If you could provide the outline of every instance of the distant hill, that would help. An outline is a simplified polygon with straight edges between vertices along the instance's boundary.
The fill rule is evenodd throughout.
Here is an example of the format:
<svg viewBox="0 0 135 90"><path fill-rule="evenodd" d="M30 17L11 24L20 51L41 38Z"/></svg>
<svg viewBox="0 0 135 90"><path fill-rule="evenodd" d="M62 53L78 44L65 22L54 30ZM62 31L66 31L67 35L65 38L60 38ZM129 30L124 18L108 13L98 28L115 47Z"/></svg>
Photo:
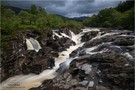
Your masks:
<svg viewBox="0 0 135 90"><path fill-rule="evenodd" d="M82 21L88 18L90 18L85 16L83 17L78 17L70 18L70 19L78 21Z"/></svg>
<svg viewBox="0 0 135 90"><path fill-rule="evenodd" d="M12 6L9 6L9 8L10 8L17 14L22 10L26 10L24 9Z"/></svg>
<svg viewBox="0 0 135 90"><path fill-rule="evenodd" d="M70 20L81 21L81 22L85 19L90 18L85 16L83 17L77 17L71 18L65 17L61 15L56 15L64 19L65 20Z"/></svg>
<svg viewBox="0 0 135 90"><path fill-rule="evenodd" d="M55 15L60 17L65 20L70 20L81 21L81 22L85 19L90 18L85 16L83 17L79 17L69 18L61 15L55 14ZM10 8L17 14L22 10L27 10L25 9L24 9L17 7L6 5L3 6L9 8Z"/></svg>
<svg viewBox="0 0 135 90"><path fill-rule="evenodd" d="M11 9L17 14L22 10L27 10L25 9L24 9L12 6L8 5L3 5L0 7L6 8L10 8Z"/></svg>
<svg viewBox="0 0 135 90"><path fill-rule="evenodd" d="M69 18L61 15L55 14L56 16L60 17L65 20L72 20Z"/></svg>

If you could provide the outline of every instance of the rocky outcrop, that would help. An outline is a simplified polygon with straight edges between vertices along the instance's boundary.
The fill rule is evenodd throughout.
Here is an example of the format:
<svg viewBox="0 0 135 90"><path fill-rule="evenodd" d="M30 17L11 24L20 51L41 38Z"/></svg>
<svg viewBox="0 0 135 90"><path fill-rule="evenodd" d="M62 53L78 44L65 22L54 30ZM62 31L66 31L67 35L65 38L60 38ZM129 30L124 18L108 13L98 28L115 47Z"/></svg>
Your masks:
<svg viewBox="0 0 135 90"><path fill-rule="evenodd" d="M123 54L126 52L133 53L133 47L134 41L133 42L134 37L132 36L121 36L121 34L117 34L109 36L109 35L103 36L105 37L98 38L91 40L91 38L95 37L97 33L91 34L93 32L90 32L85 34L82 37L84 41L87 41L84 45L83 47L80 47L72 52L70 55L71 58L73 58L77 56L79 58L74 59L70 64L69 69L62 69L66 71L65 72L64 74L62 73L56 77L52 80L44 81L42 85L40 87L29 89L31 90L35 90L39 89L46 90L133 90L134 88L134 61L131 61L130 58ZM112 32L110 31L102 30L101 35L103 35L107 32L108 33ZM88 49L94 46L98 46L94 49L89 51Z"/></svg>
<svg viewBox="0 0 135 90"><path fill-rule="evenodd" d="M90 31L92 32L88 32L83 35L81 41L84 42L85 42L92 39L92 38L96 37L99 32L97 31Z"/></svg>
<svg viewBox="0 0 135 90"><path fill-rule="evenodd" d="M61 28L59 31L59 32L64 33L69 36L71 36L70 32L68 31L71 31L76 34L78 34L83 30L81 30L74 28Z"/></svg>
<svg viewBox="0 0 135 90"><path fill-rule="evenodd" d="M83 46L78 48L70 53L70 58L66 60L70 60L73 59L69 66L66 66L66 62L61 63L59 67L61 67L55 71L58 75L54 78L50 80L46 80L38 87L34 87L28 90L133 90L134 88L134 64L133 57L129 54L134 55L134 37L129 34L127 35L121 35L121 33L119 33L112 35L104 35L107 33L115 32L110 30L109 31L105 30L102 30L101 33L102 36L94 39L91 38L96 37L99 32L95 31L86 32L82 37L82 41L86 42ZM61 36L59 39L57 35L53 36L51 31L46 32L42 32L35 30L29 30L27 31L22 32L21 30L20 35L13 37L3 39L3 41L8 42L7 46L6 47L8 48L3 48L2 53L2 64L1 68L2 74L2 79L4 80L8 77L10 77L19 74L25 74L34 73L38 74L44 70L53 68L55 61L54 62L54 57L58 57L59 55L58 53L65 50L70 46L76 44L72 40L67 37ZM25 38L28 38L31 37L37 40L41 44L42 50L41 48L38 53L33 50L28 51L25 42ZM63 32L62 30L58 31L55 32L59 34L60 36L61 32L64 33L70 37L71 33L67 29L63 29ZM77 34L79 32L77 31L72 31ZM13 51L14 52L9 52L9 51ZM94 49L92 48L94 45Z"/></svg>
<svg viewBox="0 0 135 90"><path fill-rule="evenodd" d="M116 45L123 46L127 46L134 45L134 37L130 36L126 36L124 37L120 37L114 40L113 44Z"/></svg>
<svg viewBox="0 0 135 90"><path fill-rule="evenodd" d="M1 65L2 63L1 70L1 75L2 81L8 78L9 77L16 75L22 74L26 74L33 73L38 74L44 70L48 68L52 68L54 65L54 58L52 57L59 56L55 54L54 56L55 51L50 47L46 46L47 42L47 38L50 39L52 35L52 32L48 30L48 32L43 32L35 30L27 30L25 31L21 31L20 30L19 35L13 37L9 37L2 39L2 42L6 42L7 44L8 45L4 47L6 48L2 48L2 58ZM39 52L35 52L34 50L27 50L27 48L25 38L29 38L31 37L37 40L40 44L42 48L42 49L39 50Z"/></svg>
<svg viewBox="0 0 135 90"><path fill-rule="evenodd" d="M66 50L66 48L69 48L69 46L74 45L75 45L75 42L68 38L67 37L59 38L56 36L55 35L55 40L52 38L48 39L47 44L48 47L52 47L53 50L57 52L60 52Z"/></svg>
<svg viewBox="0 0 135 90"><path fill-rule="evenodd" d="M18 35L17 35L13 37L7 37L2 39L2 42L6 42L7 44L8 45L3 48L2 49L2 60L1 65L2 63L1 70L2 76L1 74L2 81L8 78L9 77L16 75L22 74L26 74L33 73L38 74L42 72L42 71L46 69L50 69L54 66L55 60L54 62L54 57L58 57L59 55L58 53L63 51L67 48L72 45L75 45L75 42L70 39L66 37L59 38L56 36L55 35L53 39L53 34L51 30L44 30L40 31L36 30L23 30L18 32ZM38 41L41 46L41 49L37 52L36 52L33 50L27 50L26 39L27 38L32 38ZM67 33L69 29L64 29L59 31L59 32L63 32L63 33L67 34ZM74 32L79 33L77 30L73 30Z"/></svg>
<svg viewBox="0 0 135 90"><path fill-rule="evenodd" d="M114 51L108 51L108 52L93 54L95 55L88 55L82 56L71 63L70 66L69 70L67 71L63 74L58 76L52 80L50 80L44 83L39 87L38 88L45 90L84 90L110 90L115 89L119 90L120 89L124 90L126 88L129 90L133 90L134 82L134 76L133 71L134 73L134 67L133 62L128 60L129 59L125 57L118 53ZM29 89L32 90L37 90L37 88L33 89ZM128 85L127 83L128 81Z"/></svg>
<svg viewBox="0 0 135 90"><path fill-rule="evenodd" d="M72 52L71 53L69 56L73 58L77 56L80 56L80 54L85 54L87 53L83 52L83 48L81 47L79 47L79 48L75 50Z"/></svg>
<svg viewBox="0 0 135 90"><path fill-rule="evenodd" d="M89 40L89 41L85 43L83 47L89 48L93 46L94 46L107 42L113 42L114 46L115 45L125 46L134 45L134 37L132 36L128 37L126 36L112 35L111 36L107 35L107 36L95 39L96 40Z"/></svg>

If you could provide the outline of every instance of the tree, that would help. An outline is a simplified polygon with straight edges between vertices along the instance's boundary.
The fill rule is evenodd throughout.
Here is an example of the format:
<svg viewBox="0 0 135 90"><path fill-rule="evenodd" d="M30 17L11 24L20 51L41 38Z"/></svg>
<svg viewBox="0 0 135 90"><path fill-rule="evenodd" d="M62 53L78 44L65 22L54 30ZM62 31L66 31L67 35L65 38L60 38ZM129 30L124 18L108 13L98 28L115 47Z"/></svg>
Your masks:
<svg viewBox="0 0 135 90"><path fill-rule="evenodd" d="M121 20L120 23L123 28L128 29L134 29L134 11L135 9L133 7L132 9L127 11L123 13L120 20Z"/></svg>
<svg viewBox="0 0 135 90"><path fill-rule="evenodd" d="M15 12L10 9L6 8L4 8L2 9L1 22L1 31L2 35L9 35L10 34L11 35L15 33L15 31L20 23L19 20L19 19L15 14Z"/></svg>
<svg viewBox="0 0 135 90"><path fill-rule="evenodd" d="M68 20L65 22L65 26L70 28L74 28L81 29L83 26L81 22L79 22L72 20Z"/></svg>
<svg viewBox="0 0 135 90"><path fill-rule="evenodd" d="M36 24L39 28L44 29L49 28L47 25L48 21L47 23L47 20L45 16L43 17L41 17L36 20Z"/></svg>
<svg viewBox="0 0 135 90"><path fill-rule="evenodd" d="M45 8L44 8L40 6L39 6L38 10L38 14L46 14L46 12Z"/></svg>
<svg viewBox="0 0 135 90"><path fill-rule="evenodd" d="M31 5L29 12L32 14L37 14L37 9L36 5L32 4L34 5Z"/></svg>
<svg viewBox="0 0 135 90"><path fill-rule="evenodd" d="M116 8L115 8L117 11L124 12L128 10L129 10L134 7L134 0L127 0L123 2L120 2Z"/></svg>
<svg viewBox="0 0 135 90"><path fill-rule="evenodd" d="M13 10L9 9L3 9L2 11L2 15L0 16L7 18L8 19L15 16L15 12Z"/></svg>
<svg viewBox="0 0 135 90"><path fill-rule="evenodd" d="M122 14L119 12L114 8L108 8L101 10L98 15L94 15L91 17L85 20L84 20L83 24L88 26L95 27L100 27L115 28L119 28L123 27L120 25Z"/></svg>
<svg viewBox="0 0 135 90"><path fill-rule="evenodd" d="M99 17L95 15L93 15L93 16L84 20L83 23L85 26L94 27L99 26Z"/></svg>
<svg viewBox="0 0 135 90"><path fill-rule="evenodd" d="M28 24L29 22L29 17L30 17L28 12L26 11L20 11L19 16L21 19L21 24Z"/></svg>

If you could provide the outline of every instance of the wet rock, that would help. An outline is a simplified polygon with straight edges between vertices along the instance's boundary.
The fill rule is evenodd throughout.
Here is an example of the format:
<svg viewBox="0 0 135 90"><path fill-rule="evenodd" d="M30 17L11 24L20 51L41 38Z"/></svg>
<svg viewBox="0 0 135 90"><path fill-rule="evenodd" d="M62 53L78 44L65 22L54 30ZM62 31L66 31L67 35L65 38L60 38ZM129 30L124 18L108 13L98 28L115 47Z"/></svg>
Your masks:
<svg viewBox="0 0 135 90"><path fill-rule="evenodd" d="M54 50L60 52L66 50L66 48L67 48L72 45L75 45L75 42L74 42L70 39L66 37L62 37L64 38L60 38L53 40L53 38L48 39L47 44L47 46L52 48Z"/></svg>
<svg viewBox="0 0 135 90"><path fill-rule="evenodd" d="M101 45L97 47L97 48L92 51L93 52L98 52L104 50L109 51L113 51L119 53L117 52L121 53L122 51L121 47L112 45L110 44L101 44Z"/></svg>
<svg viewBox="0 0 135 90"><path fill-rule="evenodd" d="M69 36L71 36L71 33L68 31L71 31L76 34L78 34L82 31L81 30L74 28L62 28L58 31L64 33Z"/></svg>
<svg viewBox="0 0 135 90"><path fill-rule="evenodd" d="M115 35L110 36L112 37L108 36L107 36L99 38L92 40L90 40L83 45L83 47L88 48L95 46L96 46L103 43L104 41L104 43L107 42L112 42L117 38L119 37Z"/></svg>
<svg viewBox="0 0 135 90"><path fill-rule="evenodd" d="M47 33L41 33L40 31L32 30L27 30L25 31L20 31L19 35L12 37L10 37L10 40L6 39L4 40L3 38L3 42L7 42L8 44L5 49L4 47L2 50L2 62L1 60L2 67L1 65L2 73L2 81L8 78L9 77L16 75L22 74L26 74L33 73L37 74L41 73L41 72L49 67L53 67L55 62L53 61L55 60L49 58L54 56L52 54L51 52L54 50L50 47L48 47L46 46L47 40L47 34L50 35L52 35ZM28 37L32 37L37 40L38 40L39 44L41 45L42 49L41 49L37 52L36 52L33 50L27 50L25 38L27 38ZM48 39L50 39L49 37ZM50 33L51 31L50 32L48 31ZM6 40L8 41L5 41Z"/></svg>
<svg viewBox="0 0 135 90"><path fill-rule="evenodd" d="M88 83L88 81L86 80L83 81L78 83L86 87Z"/></svg>
<svg viewBox="0 0 135 90"><path fill-rule="evenodd" d="M96 86L96 90L111 90L109 88L102 86Z"/></svg>
<svg viewBox="0 0 135 90"><path fill-rule="evenodd" d="M89 74L91 72L91 68L92 66L88 64L83 64L81 67L81 69L85 71L85 74Z"/></svg>
<svg viewBox="0 0 135 90"><path fill-rule="evenodd" d="M46 88L46 86L50 85L52 82L52 80L47 80L43 81L42 85L38 87L28 89L31 90L45 90ZM49 88L49 90L50 90L50 89ZM51 88L51 90L52 90L52 89Z"/></svg>
<svg viewBox="0 0 135 90"><path fill-rule="evenodd" d="M116 35L106 36L99 38L91 40L90 39L98 33L96 32L90 32L85 34L83 37L85 41L89 41L84 44L84 46L73 51L70 55L70 57L74 57L78 56L78 58L74 59L70 64L69 66L64 62L60 64L60 68L56 71L58 75L54 78L51 80L45 80L42 84L42 85L38 87L32 88L29 90L126 90L133 90L134 88L134 62L129 60L130 59L126 56L122 54L126 52L133 53L134 48L126 47L129 45L133 45L133 37ZM33 32L25 32L25 34L21 34L24 36L28 36L37 39L43 48L37 53L34 51L27 51L25 43L25 41L23 40L21 35L16 37L11 39L4 39L6 40L10 40L9 44L7 45L11 46L6 49L3 50L9 51L14 51L8 53L8 56L6 52L2 52L2 57L4 57L2 61L2 66L1 72L3 80L7 78L8 77L13 76L19 74L25 74L34 73L38 74L44 70L49 68L53 68L55 62L53 57L58 57L58 52L60 52L72 45L76 44L68 38L64 37L58 38L56 35L53 39L52 34L50 31L46 36L42 33L35 32L31 31ZM84 51L88 48L96 45L100 46L90 52L94 53L93 54L89 54ZM66 30L61 30L56 33L60 34L60 32L62 32L70 36L71 34L68 29L64 29ZM107 33L112 32L111 30L107 31L108 30L101 30L103 35ZM78 33L75 30L74 33ZM85 37L87 35L88 39ZM105 43L103 44L100 43Z"/></svg>
<svg viewBox="0 0 135 90"><path fill-rule="evenodd" d="M58 57L59 56L58 52L54 51L51 51L52 56L54 57Z"/></svg>
<svg viewBox="0 0 135 90"><path fill-rule="evenodd" d="M79 78L82 82L83 81L86 75L84 70L80 70L79 74Z"/></svg>
<svg viewBox="0 0 135 90"><path fill-rule="evenodd" d="M109 28L100 28L100 31L108 32L112 29Z"/></svg>
<svg viewBox="0 0 135 90"><path fill-rule="evenodd" d="M99 31L90 31L92 32L85 33L82 37L81 41L84 42L85 42L92 39L93 38L97 36L98 32Z"/></svg>
<svg viewBox="0 0 135 90"><path fill-rule="evenodd" d="M52 69L55 65L55 59L51 57L49 57L47 61L48 65L48 67Z"/></svg>
<svg viewBox="0 0 135 90"><path fill-rule="evenodd" d="M109 36L107 34L107 36L99 38L92 40L90 40L83 45L83 47L87 48L91 48L90 47L98 45L103 43L104 41L104 43L107 42L112 42L112 44L122 46L127 46L134 45L134 37L130 36L132 37L121 36L117 35L113 35Z"/></svg>
<svg viewBox="0 0 135 90"><path fill-rule="evenodd" d="M78 62L80 60L88 60L90 62L95 62L99 63L97 62L107 63L111 63L115 62L115 58L121 56L117 53L112 51L108 51L108 52L99 53L90 55L79 56L81 57L77 58Z"/></svg>
<svg viewBox="0 0 135 90"><path fill-rule="evenodd" d="M71 53L69 56L75 58L73 57L79 56L80 52L82 55L82 48L80 46L79 48L75 50L72 52Z"/></svg>
<svg viewBox="0 0 135 90"><path fill-rule="evenodd" d="M31 37L35 38L36 37L40 35L42 35L42 33L41 32L37 30L31 29L30 31L29 29L27 36L28 38Z"/></svg>
<svg viewBox="0 0 135 90"><path fill-rule="evenodd" d="M93 81L90 81L88 85L88 87L93 87L94 83Z"/></svg>
<svg viewBox="0 0 135 90"><path fill-rule="evenodd" d="M71 31L67 28L64 28L60 29L58 33L61 34L59 33L64 33L69 36L71 37L71 33L68 31Z"/></svg>
<svg viewBox="0 0 135 90"><path fill-rule="evenodd" d="M68 70L69 66L68 67L67 62L64 62L60 64L58 69L55 71L59 74L63 74Z"/></svg>
<svg viewBox="0 0 135 90"><path fill-rule="evenodd" d="M134 45L134 37L128 37L124 36L126 37L120 37L115 40L113 44L121 46L127 46Z"/></svg>

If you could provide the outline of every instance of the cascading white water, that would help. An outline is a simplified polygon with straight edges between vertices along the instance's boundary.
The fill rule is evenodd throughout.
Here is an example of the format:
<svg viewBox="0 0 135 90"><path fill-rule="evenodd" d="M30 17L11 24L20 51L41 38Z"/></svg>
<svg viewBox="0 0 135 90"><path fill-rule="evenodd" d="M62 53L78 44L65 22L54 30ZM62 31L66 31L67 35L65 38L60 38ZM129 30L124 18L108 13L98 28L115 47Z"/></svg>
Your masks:
<svg viewBox="0 0 135 90"><path fill-rule="evenodd" d="M41 48L41 47L38 41L32 38L28 39L26 39L27 50L35 50L37 53Z"/></svg>
<svg viewBox="0 0 135 90"><path fill-rule="evenodd" d="M67 47L66 51L63 51L59 53L59 57L57 58L55 58L55 67L52 68L54 69L49 69L45 70L38 75L33 74L25 75L19 75L12 77L11 77L5 81L0 84L0 89L3 90L27 90L33 87L37 87L41 85L44 80L56 78L55 77L59 74L56 72L60 66L61 62L62 64L63 62L66 67L69 66L70 62L76 58L77 58L77 56L74 58L70 58L69 55L72 51L76 50L78 47L82 47L84 43L85 42L81 42L81 36L88 32L93 31L99 31L99 34L95 37L92 39L90 40L93 40L103 37L110 35L110 36L118 33L107 33L103 35L101 35L101 33L99 29L90 29L86 28L88 29L82 29L84 30L80 33L76 35L72 32L70 30L71 36L69 36L63 33L60 34L62 35L57 34L54 30L53 33L53 39L55 35L56 36L59 38L66 37L70 39L76 43L76 45L71 45L68 49ZM107 50L103 50L98 52L91 52L96 49L101 45L98 45L90 48L86 48L85 51L88 54L93 54L105 52ZM26 41L29 45L28 44L29 48L33 48L32 42L31 44L30 40L26 39ZM109 42L106 43L110 44ZM130 55L125 54L128 56ZM103 42L102 44L104 44Z"/></svg>
<svg viewBox="0 0 135 90"><path fill-rule="evenodd" d="M77 49L77 48L82 46L85 43L81 43L81 37L83 34L81 33L76 35L72 32L70 30L71 34L71 37L66 35L67 34L61 33L61 35L60 35L55 32L52 33L54 34L53 37L55 35L59 37L60 38L64 37L62 36L67 37L74 41L76 44L75 46L73 45L68 48L67 49L67 50L60 53L59 52L59 57L57 58L55 58L55 67L53 67L53 69L44 70L43 72L38 75L33 74L25 75L19 75L12 77L11 77L0 84L0 86L1 90L28 90L29 88L36 87L40 86L44 80L51 79L57 76L58 73L56 71L59 67L59 65L65 61L66 65L68 66L70 63L74 58L69 58L69 54L73 51ZM30 50L32 49L33 51L34 48L32 44L31 44L29 39L26 39L27 44L28 48L28 51L30 48Z"/></svg>

